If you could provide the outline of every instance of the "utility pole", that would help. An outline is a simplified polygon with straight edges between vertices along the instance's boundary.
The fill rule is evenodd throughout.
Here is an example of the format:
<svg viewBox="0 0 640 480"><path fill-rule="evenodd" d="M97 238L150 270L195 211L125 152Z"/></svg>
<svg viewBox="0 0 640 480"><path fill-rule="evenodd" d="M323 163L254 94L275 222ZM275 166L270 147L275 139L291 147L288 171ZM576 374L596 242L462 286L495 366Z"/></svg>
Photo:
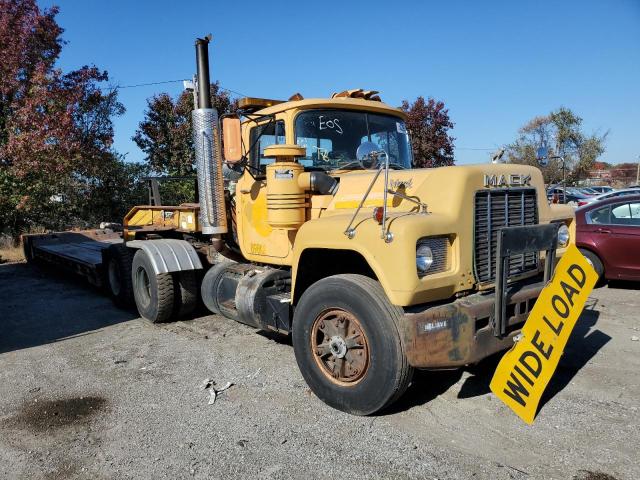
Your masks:
<svg viewBox="0 0 640 480"><path fill-rule="evenodd" d="M558 149L560 154L559 156L562 162L562 166L563 188L563 204L566 204L566 187L567 189L566 180L566 168L565 163L564 146L564 142L560 142L559 147Z"/></svg>
<svg viewBox="0 0 640 480"><path fill-rule="evenodd" d="M640 155L637 156L638 160L637 170L636 181L636 185L640 184Z"/></svg>

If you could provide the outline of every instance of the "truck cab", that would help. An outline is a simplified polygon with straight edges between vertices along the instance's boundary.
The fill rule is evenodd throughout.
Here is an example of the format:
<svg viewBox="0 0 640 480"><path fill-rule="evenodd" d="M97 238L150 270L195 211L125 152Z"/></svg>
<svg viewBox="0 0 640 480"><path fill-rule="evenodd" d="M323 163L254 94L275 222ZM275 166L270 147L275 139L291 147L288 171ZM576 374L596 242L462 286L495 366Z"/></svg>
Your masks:
<svg viewBox="0 0 640 480"><path fill-rule="evenodd" d="M242 146L225 145L225 150L251 146L244 151L242 169L226 181L236 218L229 226L248 272L256 268L286 276L287 285L264 298L264 315L244 306L244 292L236 264L223 273L216 271L215 291L228 292L216 300L218 305L235 303L238 313L223 309L216 310L256 327L293 333L296 356L307 381L327 403L354 413L370 413L381 407L359 409L359 400L347 404L334 401L364 380L374 352L367 346L377 341L373 317L386 318L387 325L379 328L380 341L396 345L409 370L447 368L468 365L511 346L542 288L544 272L550 249L517 253L508 257L504 284L500 288L503 312L500 328L496 324L496 277L498 273L498 236L505 227L532 228L527 234L538 235L536 228L547 225L548 236L556 236L551 262L560 257L576 235L572 209L547 202L541 171L531 166L492 164L421 169L414 168L404 112L371 98L370 92L350 90L325 99L302 99L276 103L272 100L247 99L239 105L254 108L248 118L222 128L238 128ZM359 314L337 306L357 300L366 299ZM269 272L264 284L252 279L252 289L274 288ZM358 149L371 143L377 154L359 158ZM325 188L318 188L304 175L321 177ZM288 303L289 312L273 307L276 301ZM385 157L387 178L382 175ZM258 109L262 101L271 105Z"/></svg>

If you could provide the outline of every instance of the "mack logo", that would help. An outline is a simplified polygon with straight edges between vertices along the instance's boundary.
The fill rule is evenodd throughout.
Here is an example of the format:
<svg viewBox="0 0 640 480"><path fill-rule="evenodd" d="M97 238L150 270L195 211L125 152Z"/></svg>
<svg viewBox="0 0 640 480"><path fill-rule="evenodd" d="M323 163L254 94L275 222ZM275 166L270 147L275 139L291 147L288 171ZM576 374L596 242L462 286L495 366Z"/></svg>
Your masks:
<svg viewBox="0 0 640 480"><path fill-rule="evenodd" d="M531 183L531 176L529 175L514 174L506 175L492 175L484 174L484 187L512 187L529 186Z"/></svg>

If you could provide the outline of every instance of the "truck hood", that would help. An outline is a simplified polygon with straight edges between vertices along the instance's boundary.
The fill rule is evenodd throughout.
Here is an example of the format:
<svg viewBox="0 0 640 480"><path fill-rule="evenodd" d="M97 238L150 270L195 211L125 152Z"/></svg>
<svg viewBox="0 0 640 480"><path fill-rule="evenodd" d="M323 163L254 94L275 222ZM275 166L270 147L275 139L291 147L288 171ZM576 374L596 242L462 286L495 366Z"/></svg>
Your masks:
<svg viewBox="0 0 640 480"><path fill-rule="evenodd" d="M456 166L427 169L389 170L389 189L427 204L430 213L455 214L462 205L470 206L476 191L491 188L537 188L538 204L546 203L543 179L540 170L532 166L511 164L481 164L475 165ZM344 214L346 210L356 209L362 200L363 196L377 171L354 171L335 175L339 180L339 188L332 201L328 206L326 214ZM382 206L384 185L384 176L381 172L362 208ZM416 210L416 203L388 194L387 205L390 214Z"/></svg>

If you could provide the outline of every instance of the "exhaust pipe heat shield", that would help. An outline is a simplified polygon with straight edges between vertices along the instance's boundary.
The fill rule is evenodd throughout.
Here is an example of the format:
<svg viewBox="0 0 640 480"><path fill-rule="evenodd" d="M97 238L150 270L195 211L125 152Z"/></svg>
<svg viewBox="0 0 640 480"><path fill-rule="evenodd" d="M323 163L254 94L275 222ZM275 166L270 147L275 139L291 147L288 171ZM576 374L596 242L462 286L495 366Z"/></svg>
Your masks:
<svg viewBox="0 0 640 480"><path fill-rule="evenodd" d="M200 209L200 226L203 234L217 234L228 233L224 193L224 181L222 171L222 157L218 113L215 108L199 108L192 111L193 139L195 152Z"/></svg>

